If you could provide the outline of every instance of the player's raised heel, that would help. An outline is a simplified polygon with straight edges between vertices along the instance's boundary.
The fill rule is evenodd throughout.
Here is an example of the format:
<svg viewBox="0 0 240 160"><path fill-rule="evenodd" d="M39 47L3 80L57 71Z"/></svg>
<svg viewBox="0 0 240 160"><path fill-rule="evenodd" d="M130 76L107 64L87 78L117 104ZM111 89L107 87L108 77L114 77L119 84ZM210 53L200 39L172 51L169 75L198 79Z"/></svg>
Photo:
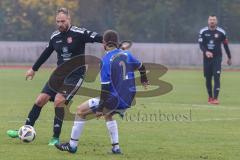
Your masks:
<svg viewBox="0 0 240 160"><path fill-rule="evenodd" d="M12 138L18 138L18 130L8 130L7 133L8 136Z"/></svg>
<svg viewBox="0 0 240 160"><path fill-rule="evenodd" d="M70 145L67 141L67 143L60 144L56 144L55 147L60 150L63 151L68 151L70 153L76 153L77 149L77 147L74 148L70 146Z"/></svg>
<svg viewBox="0 0 240 160"><path fill-rule="evenodd" d="M49 142L48 144L49 146L53 146L60 143L59 138L52 137Z"/></svg>

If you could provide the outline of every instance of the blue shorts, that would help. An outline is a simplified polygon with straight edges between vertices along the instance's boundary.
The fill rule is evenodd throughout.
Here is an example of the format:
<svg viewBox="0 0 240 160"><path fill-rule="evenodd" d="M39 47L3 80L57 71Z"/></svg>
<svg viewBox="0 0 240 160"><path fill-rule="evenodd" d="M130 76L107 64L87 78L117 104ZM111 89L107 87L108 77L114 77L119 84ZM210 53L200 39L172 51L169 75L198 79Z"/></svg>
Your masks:
<svg viewBox="0 0 240 160"><path fill-rule="evenodd" d="M100 99L98 97L96 98L92 98L88 100L88 104L90 109L95 113L97 109L99 106ZM122 117L124 117L125 111L126 113L127 108L123 109L121 109L115 108L117 109L110 110L109 113L112 114L118 114Z"/></svg>

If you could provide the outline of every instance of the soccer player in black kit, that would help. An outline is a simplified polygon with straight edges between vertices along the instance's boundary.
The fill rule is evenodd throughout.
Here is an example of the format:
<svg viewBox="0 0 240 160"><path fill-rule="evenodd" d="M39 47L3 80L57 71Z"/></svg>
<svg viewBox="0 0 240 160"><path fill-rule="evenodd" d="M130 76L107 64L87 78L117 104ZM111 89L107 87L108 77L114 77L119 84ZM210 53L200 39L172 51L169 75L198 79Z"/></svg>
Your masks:
<svg viewBox="0 0 240 160"><path fill-rule="evenodd" d="M85 43L89 43L97 42L102 43L102 36L96 33L83 28L79 28L71 25L71 21L69 13L66 8L61 8L57 10L56 17L56 24L59 29L52 34L48 45L41 55L37 60L33 66L26 73L26 79L33 79L35 73L40 67L49 57L53 53L54 49L57 53L57 64L58 66L69 60L75 56L84 55L85 47ZM49 145L54 145L59 143L59 138L61 131L63 121L64 117L64 105L67 99L69 101L74 95L79 88L82 81L84 77L83 76L85 72L85 68L82 67L73 72L66 80L67 84L75 85L75 87L71 93L65 94L57 93L49 87L48 82L46 83L41 92L37 98L31 110L28 115L25 125L29 125L34 126L35 122L38 118L40 114L42 107L49 101L53 101L55 109L55 114L53 130L53 138L49 141ZM14 138L18 137L17 130L10 130L6 133L11 137Z"/></svg>
<svg viewBox="0 0 240 160"><path fill-rule="evenodd" d="M221 28L217 26L217 17L214 15L210 15L208 19L208 26L201 29L199 34L199 38L198 40L200 45L200 49L203 51L204 76L206 80L206 86L209 98L208 99L208 103L213 104L219 104L218 95L219 95L220 87L221 61L222 63L222 52L221 45L223 44L225 50L228 58L227 62L229 66L230 64L231 66L231 54L228 45L228 40L226 36L226 32ZM212 77L214 80L214 89L212 86Z"/></svg>

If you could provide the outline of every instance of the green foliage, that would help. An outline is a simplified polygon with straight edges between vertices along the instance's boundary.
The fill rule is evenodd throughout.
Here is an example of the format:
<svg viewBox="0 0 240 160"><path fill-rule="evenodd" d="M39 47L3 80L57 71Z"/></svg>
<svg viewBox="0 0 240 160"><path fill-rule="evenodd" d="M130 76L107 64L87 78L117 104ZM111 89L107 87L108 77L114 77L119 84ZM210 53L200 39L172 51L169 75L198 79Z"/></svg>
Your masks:
<svg viewBox="0 0 240 160"><path fill-rule="evenodd" d="M115 0L44 0L0 0L0 14L1 16L0 21L0 40L42 40L47 41L49 38L49 34L54 31L55 25L55 12L57 8L61 6L69 8L72 14L72 23L78 26L85 27L91 30L101 33L108 28L117 29L120 33L122 39L130 39L139 42L178 42L176 43L196 42L198 33L201 28L207 25L207 21L208 15L213 14L217 15L219 20L219 25L223 27L227 32L231 42L239 42L240 33L238 30L240 27L240 21L239 23L240 13L239 9L240 5L240 0L202 0L200 1L186 0Z"/></svg>
<svg viewBox="0 0 240 160"><path fill-rule="evenodd" d="M40 1L32 0L2 0L0 3L1 4L0 8L4 15L3 20L3 26L0 31L1 39L2 40L45 40L45 41L49 39L49 34L54 31L55 27L55 12L57 8L63 6L68 8L72 11L75 11L78 7L78 1L51 0L38 0Z"/></svg>
<svg viewBox="0 0 240 160"><path fill-rule="evenodd" d="M23 13L23 8L18 4L18 0L12 0L8 1L1 1L0 10L1 10L3 15L4 15L3 20L3 22L1 30L1 39L5 40L12 39L22 40L22 38L25 34L26 36L26 38L31 38L26 35L27 29L28 31L31 27L31 23L30 25L29 20L26 19L26 15L24 11Z"/></svg>

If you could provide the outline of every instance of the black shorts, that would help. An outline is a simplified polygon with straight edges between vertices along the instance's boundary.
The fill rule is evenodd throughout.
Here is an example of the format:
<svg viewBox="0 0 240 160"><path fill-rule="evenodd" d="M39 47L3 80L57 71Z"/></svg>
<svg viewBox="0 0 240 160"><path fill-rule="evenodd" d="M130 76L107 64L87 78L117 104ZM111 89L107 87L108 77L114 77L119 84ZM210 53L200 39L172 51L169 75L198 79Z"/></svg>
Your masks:
<svg viewBox="0 0 240 160"><path fill-rule="evenodd" d="M212 76L216 74L220 74L221 73L221 69L222 57L216 57L208 59L204 58L204 76L207 77Z"/></svg>
<svg viewBox="0 0 240 160"><path fill-rule="evenodd" d="M74 96L77 92L81 86L82 83L84 79L83 76L73 75L69 77L64 81L64 85L65 84L72 86L64 93L61 94L67 99L65 100L70 101ZM50 101L54 101L55 97L58 92L50 87L48 81L43 88L41 92L41 93L45 93L49 95L50 97Z"/></svg>

